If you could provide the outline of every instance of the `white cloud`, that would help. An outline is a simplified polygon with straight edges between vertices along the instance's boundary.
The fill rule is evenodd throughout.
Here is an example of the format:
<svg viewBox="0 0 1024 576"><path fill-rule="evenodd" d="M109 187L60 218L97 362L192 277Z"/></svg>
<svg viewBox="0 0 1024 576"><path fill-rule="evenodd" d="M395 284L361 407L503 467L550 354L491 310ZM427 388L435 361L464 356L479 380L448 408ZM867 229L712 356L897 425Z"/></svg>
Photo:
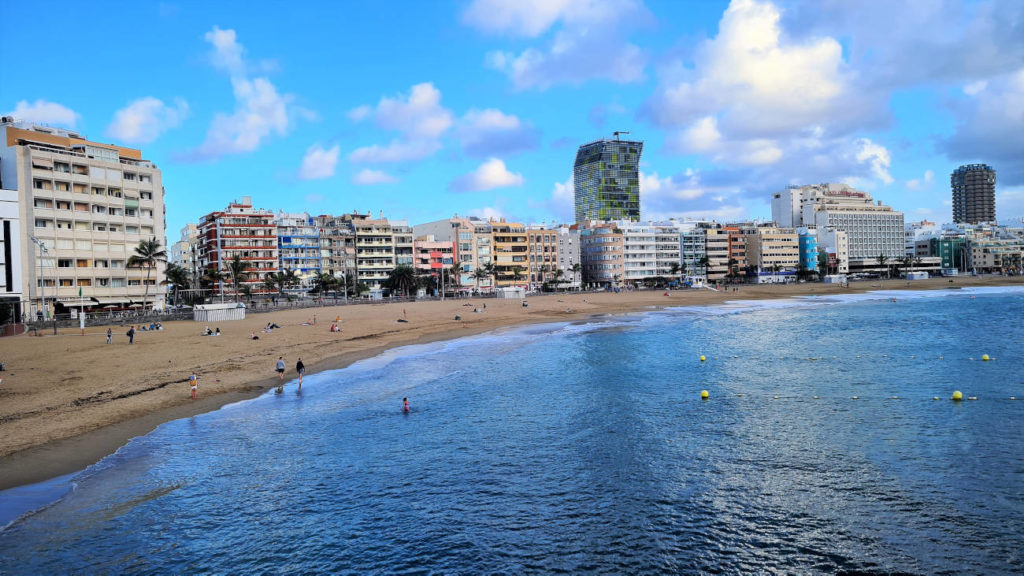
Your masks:
<svg viewBox="0 0 1024 576"><path fill-rule="evenodd" d="M356 122L360 122L371 114L372 110L370 106L366 105L362 105L357 107L350 110L347 115L352 121Z"/></svg>
<svg viewBox="0 0 1024 576"><path fill-rule="evenodd" d="M330 178L335 174L335 170L340 150L340 146L336 145L326 149L317 144L315 144L307 149L297 176L303 180L309 180Z"/></svg>
<svg viewBox="0 0 1024 576"><path fill-rule="evenodd" d="M380 128L399 132L401 136L386 146L375 145L358 148L349 155L351 162L364 163L395 162L418 160L433 154L442 147L440 138L454 123L453 113L441 105L441 92L430 82L414 85L407 96L383 97L373 112L375 123ZM360 109L354 114L358 117L369 113L368 109L364 111Z"/></svg>
<svg viewBox="0 0 1024 576"><path fill-rule="evenodd" d="M980 80L975 82L968 84L963 87L963 92L968 95L972 96L976 95L984 90L987 86L987 81L983 80Z"/></svg>
<svg viewBox="0 0 1024 576"><path fill-rule="evenodd" d="M237 42L236 32L232 30L222 30L215 25L212 30L204 34L204 40L211 44L214 49L210 54L211 63L217 68L232 75L245 75L244 47Z"/></svg>
<svg viewBox="0 0 1024 576"><path fill-rule="evenodd" d="M154 97L146 97L134 101L124 108L117 111L112 122L106 130L106 134L116 140L131 143L148 143L154 141L165 131L179 126L188 113L188 105L183 99L175 99L174 106L169 106L161 100Z"/></svg>
<svg viewBox="0 0 1024 576"><path fill-rule="evenodd" d="M488 206L474 209L470 209L467 213L468 216L474 216L482 219L489 220L491 219L498 220L504 217L504 213L500 208Z"/></svg>
<svg viewBox="0 0 1024 576"><path fill-rule="evenodd" d="M352 178L354 184L362 186L395 183L398 179L383 171L368 169L363 169Z"/></svg>
<svg viewBox="0 0 1024 576"><path fill-rule="evenodd" d="M639 47L625 40L627 32L651 21L650 15L639 0L526 0L518 2L503 2L499 0L476 0L462 15L466 24L488 33L504 33L535 38L551 29L557 29L544 49L529 47L518 54L506 51L492 51L485 56L485 65L509 75L517 89L539 88L544 89L558 83L578 84L591 79L604 79L622 83L638 82L644 78L646 55Z"/></svg>
<svg viewBox="0 0 1024 576"><path fill-rule="evenodd" d="M941 147L952 160L959 162L983 162L992 165L997 171L999 183L1013 186L1024 184L1024 85L1024 66L1012 73L989 79L987 88L970 97L952 101L949 106L956 120L955 132L944 141Z"/></svg>
<svg viewBox="0 0 1024 576"><path fill-rule="evenodd" d="M575 219L575 202L574 179L571 174L566 182L555 182L552 190L550 199L538 204L543 208L557 219L564 222L573 222Z"/></svg>
<svg viewBox="0 0 1024 576"><path fill-rule="evenodd" d="M460 141L465 152L474 156L486 156L505 155L537 148L540 142L540 132L530 124L521 121L517 116L506 114L496 109L471 109L459 120L455 132Z"/></svg>
<svg viewBox="0 0 1024 576"><path fill-rule="evenodd" d="M872 174L877 178L886 184L890 184L894 181L889 173L890 161L890 155L887 149L883 146L877 144L866 138L861 138L856 143L861 147L856 157L858 162L870 165Z"/></svg>
<svg viewBox="0 0 1024 576"><path fill-rule="evenodd" d="M482 191L502 187L521 186L524 180L521 174L508 171L503 161L496 158L490 158L482 164L474 171L456 178L449 186L450 190L457 192Z"/></svg>
<svg viewBox="0 0 1024 576"><path fill-rule="evenodd" d="M25 100L17 102L15 109L7 114L21 120L32 123L53 125L74 129L79 114L60 104L38 99L31 103Z"/></svg>
<svg viewBox="0 0 1024 576"><path fill-rule="evenodd" d="M294 96L280 93L271 81L264 77L250 78L248 74L249 65L244 58L244 48L237 42L235 32L215 27L203 37L214 47L209 58L216 68L229 73L236 105L234 114L216 113L205 140L196 150L187 155L185 159L215 159L225 155L251 152L259 148L271 134L285 135L293 125L293 118L315 119L316 113L294 105Z"/></svg>
<svg viewBox="0 0 1024 576"><path fill-rule="evenodd" d="M934 180L934 172L931 170L926 170L922 179L912 179L906 182L906 186L908 189L917 190L923 187L926 188L930 187Z"/></svg>

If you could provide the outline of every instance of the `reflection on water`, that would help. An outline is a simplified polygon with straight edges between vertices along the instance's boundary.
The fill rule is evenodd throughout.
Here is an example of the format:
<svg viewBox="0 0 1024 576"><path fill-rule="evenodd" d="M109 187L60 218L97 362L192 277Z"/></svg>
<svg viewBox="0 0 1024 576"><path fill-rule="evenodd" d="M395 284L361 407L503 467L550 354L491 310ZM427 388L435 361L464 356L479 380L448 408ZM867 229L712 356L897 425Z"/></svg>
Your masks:
<svg viewBox="0 0 1024 576"><path fill-rule="evenodd" d="M337 372L308 376L302 384L209 414L167 424L74 479L76 489L59 502L0 531L0 573L121 572L581 573L794 572L1020 573L1024 546L1024 399L1022 356L1024 301L1021 291L975 291L958 294L913 293L851 298L843 305L825 298L672 310L581 324L555 324L394 351ZM955 388L978 401L945 401ZM23 497L0 493L0 508ZM412 414L400 414L403 396L411 398Z"/></svg>

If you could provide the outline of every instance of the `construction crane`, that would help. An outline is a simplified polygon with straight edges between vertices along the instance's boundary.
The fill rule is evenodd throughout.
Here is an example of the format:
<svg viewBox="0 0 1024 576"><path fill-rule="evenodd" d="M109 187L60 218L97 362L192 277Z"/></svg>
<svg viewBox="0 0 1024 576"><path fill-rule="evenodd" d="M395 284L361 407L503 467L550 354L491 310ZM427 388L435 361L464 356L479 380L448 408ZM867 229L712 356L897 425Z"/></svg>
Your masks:
<svg viewBox="0 0 1024 576"><path fill-rule="evenodd" d="M616 140L620 140L620 135L626 134L630 134L630 132L628 131L616 131L612 134L614 135Z"/></svg>

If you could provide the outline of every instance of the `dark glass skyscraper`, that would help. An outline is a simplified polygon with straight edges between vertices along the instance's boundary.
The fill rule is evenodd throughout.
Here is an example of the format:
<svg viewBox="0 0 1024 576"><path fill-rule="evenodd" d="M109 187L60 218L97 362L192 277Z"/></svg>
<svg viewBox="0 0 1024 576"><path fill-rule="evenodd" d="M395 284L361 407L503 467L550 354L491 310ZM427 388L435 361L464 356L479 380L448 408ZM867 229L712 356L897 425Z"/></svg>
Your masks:
<svg viewBox="0 0 1024 576"><path fill-rule="evenodd" d="M577 223L592 220L621 220L640 221L639 183L638 166L643 146L643 142L635 141L603 139L580 146L574 165L574 183L575 219Z"/></svg>
<svg viewBox="0 0 1024 576"><path fill-rule="evenodd" d="M951 175L952 203L953 217L954 223L967 223L972 224L996 221L995 197L996 171L991 167L985 164L960 165Z"/></svg>

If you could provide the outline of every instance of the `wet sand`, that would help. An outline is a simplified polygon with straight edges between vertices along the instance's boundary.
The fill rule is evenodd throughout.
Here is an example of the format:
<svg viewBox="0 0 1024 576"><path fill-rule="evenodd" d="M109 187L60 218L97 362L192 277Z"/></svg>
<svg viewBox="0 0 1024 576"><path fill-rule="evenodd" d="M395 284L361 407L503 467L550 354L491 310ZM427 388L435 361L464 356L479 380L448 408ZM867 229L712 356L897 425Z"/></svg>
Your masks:
<svg viewBox="0 0 1024 576"><path fill-rule="evenodd" d="M114 327L114 344L105 344L106 325L87 329L84 337L77 328L54 335L0 338L0 356L8 370L0 373L0 489L37 482L83 469L108 455L134 437L148 433L161 423L214 410L226 404L254 397L278 383L273 364L284 355L287 383L295 378L294 363L301 356L308 373L340 368L393 347L468 336L518 324L587 319L593 315L634 312L672 306L707 305L742 299L766 299L890 289L947 289L967 286L1024 285L1024 277L957 278L953 283L944 278L910 282L901 280L853 282L847 289L818 283L783 286L741 286L739 291L679 290L666 295L661 291L545 295L529 296L529 307L523 308L519 300L470 299L424 302L332 306L249 315L245 320L219 323L222 336L201 336L205 324L190 321L168 322L160 332L137 332L134 345L127 344L126 327ZM193 369L200 373L199 400L191 400L187 378ZM331 322L340 316L342 333L329 333ZM270 321L282 326L268 335L260 331ZM472 312L486 303L486 311ZM248 338L255 331L260 340ZM316 314L316 325L308 324Z"/></svg>

